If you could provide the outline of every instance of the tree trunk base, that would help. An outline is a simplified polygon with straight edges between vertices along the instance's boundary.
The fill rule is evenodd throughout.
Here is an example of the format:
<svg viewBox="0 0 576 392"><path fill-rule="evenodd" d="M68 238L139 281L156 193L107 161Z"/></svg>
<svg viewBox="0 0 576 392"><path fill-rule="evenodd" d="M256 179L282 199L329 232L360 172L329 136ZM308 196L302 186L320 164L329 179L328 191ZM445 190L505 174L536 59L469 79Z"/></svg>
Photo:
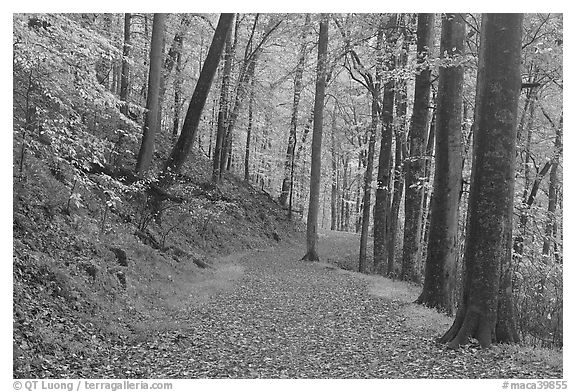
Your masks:
<svg viewBox="0 0 576 392"><path fill-rule="evenodd" d="M316 251L312 250L313 251L308 251L302 258L301 260L304 261L319 261L319 257Z"/></svg>
<svg viewBox="0 0 576 392"><path fill-rule="evenodd" d="M432 308L449 316L453 316L453 309L452 305L443 301L439 300L433 295L431 295L423 291L418 298L414 302L414 303L422 305L428 308Z"/></svg>
<svg viewBox="0 0 576 392"><path fill-rule="evenodd" d="M477 339L482 348L488 348L494 341L493 337L494 324L487 315L483 315L477 312L473 312L468 309L458 313L454 322L450 329L440 338L440 343L447 343L448 348L456 349L463 345L469 344L472 338Z"/></svg>

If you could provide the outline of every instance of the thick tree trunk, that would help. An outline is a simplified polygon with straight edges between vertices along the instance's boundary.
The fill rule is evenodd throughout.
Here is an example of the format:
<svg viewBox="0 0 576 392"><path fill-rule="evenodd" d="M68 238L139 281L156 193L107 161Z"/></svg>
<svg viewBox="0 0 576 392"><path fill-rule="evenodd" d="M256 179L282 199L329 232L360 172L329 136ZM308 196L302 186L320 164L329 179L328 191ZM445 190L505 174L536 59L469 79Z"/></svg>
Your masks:
<svg viewBox="0 0 576 392"><path fill-rule="evenodd" d="M310 185L310 189L309 204L307 222L307 251L302 260L316 261L319 260L316 247L317 243L317 235L319 196L321 177L321 152L324 102L326 82L328 39L328 16L323 14L321 18L318 45L318 56L316 86L314 108L314 117L312 141Z"/></svg>
<svg viewBox="0 0 576 392"><path fill-rule="evenodd" d="M226 38L231 27L234 14L221 14L219 20L213 39L189 105L180 136L172 150L160 177L161 181L160 183L161 187L167 187L173 180L175 174L179 173L188 155L195 137L201 116L212 82L214 76L216 72L224 46Z"/></svg>
<svg viewBox="0 0 576 392"><path fill-rule="evenodd" d="M149 170L154 153L154 148L157 122L159 99L160 80L162 76L162 50L165 27L166 14L156 13L154 15L150 55L150 62L148 82L148 88L145 120L143 128L143 134L141 146L137 159L136 170L139 175L142 175Z"/></svg>
<svg viewBox="0 0 576 392"><path fill-rule="evenodd" d="M483 348L494 342L518 342L518 337L511 284L512 238L516 140L516 128L519 94L521 85L520 70L522 30L522 14L484 14L482 19L480 63L477 81L477 114L474 138L474 151L465 246L462 299L454 323L440 341L449 343L450 348L468 343L469 338L476 338Z"/></svg>
<svg viewBox="0 0 576 392"><path fill-rule="evenodd" d="M290 191L291 174L293 170L292 163L294 157L296 141L296 135L298 120L299 106L302 89L302 83L304 68L306 60L307 43L306 39L310 22L310 14L306 14L304 25L302 32L300 49L298 61L295 72L294 79L294 92L290 128L284 168L284 177L282 185L279 202L284 208L287 204Z"/></svg>
<svg viewBox="0 0 576 392"><path fill-rule="evenodd" d="M422 246L421 240L422 236L423 204L423 185L422 180L425 176L425 158L426 138L429 116L429 106L431 83L431 72L426 63L429 50L432 46L433 38L434 14L418 14L417 41L418 62L422 70L416 75L415 85L415 94L411 125L408 136L408 140L410 157L406 162L405 218L401 278L402 280L420 282L420 269Z"/></svg>
<svg viewBox="0 0 576 392"><path fill-rule="evenodd" d="M461 149L462 139L462 113L464 68L460 66L440 67L436 121L436 156L433 194L431 202L431 214L423 290L416 302L445 312L451 315L453 311L453 302L456 266L459 252L458 239L458 209L461 185L462 159ZM442 22L441 45L441 53L446 55L445 60L456 59L463 54L465 34L465 14L444 14Z"/></svg>

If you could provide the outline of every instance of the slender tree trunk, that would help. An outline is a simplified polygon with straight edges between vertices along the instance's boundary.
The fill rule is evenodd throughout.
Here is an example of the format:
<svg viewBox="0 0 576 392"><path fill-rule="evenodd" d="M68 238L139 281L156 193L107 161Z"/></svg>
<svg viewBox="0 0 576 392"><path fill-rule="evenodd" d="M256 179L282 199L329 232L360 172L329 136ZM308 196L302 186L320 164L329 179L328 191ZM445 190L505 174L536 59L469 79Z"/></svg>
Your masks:
<svg viewBox="0 0 576 392"><path fill-rule="evenodd" d="M560 257L556 249L555 238L557 231L556 211L558 200L558 192L559 188L558 173L559 160L562 152L562 145L563 119L561 119L560 124L556 129L556 135L554 145L554 154L550 171L548 198L547 219L543 248L542 253L546 256L550 256L551 250L551 243L554 242L554 251L553 253L556 261L559 261Z"/></svg>
<svg viewBox="0 0 576 392"><path fill-rule="evenodd" d="M385 275L388 264L387 258L388 254L388 244L391 239L389 235L390 221L391 179L392 147L393 135L394 131L393 126L393 119L395 88L395 79L389 78L384 85L381 111L382 129L378 166L377 185L375 198L374 219L374 265L376 273L381 275ZM390 20L387 26L387 30L393 29L397 31L397 17L395 14ZM386 63L388 70L393 70L395 65L395 57L391 55L389 59ZM396 39L396 31L386 33L392 37L388 39L389 46L394 46ZM378 51L378 42L377 45L377 56L380 55ZM378 74L377 79L382 78Z"/></svg>
<svg viewBox="0 0 576 392"><path fill-rule="evenodd" d="M429 233L430 211L429 207L431 198L431 187L429 184L431 183L433 162L435 153L434 149L435 141L436 109L433 109L426 145L424 171L424 177L422 181L424 188L422 195L422 202L421 243L425 246L428 242ZM434 93L432 100L433 102L437 101ZM425 254L425 248L420 251Z"/></svg>
<svg viewBox="0 0 576 392"><path fill-rule="evenodd" d="M337 219L338 211L337 207L338 197L338 170L337 161L338 159L336 151L335 133L336 131L336 105L335 103L332 113L331 140L331 221L330 230L337 230Z"/></svg>
<svg viewBox="0 0 576 392"><path fill-rule="evenodd" d="M396 248L398 233L398 227L400 208L403 195L405 176L405 171L404 162L407 155L406 137L407 91L406 80L398 79L395 83L396 118L396 124L394 133L395 137L395 147L393 193L390 216L390 223L387 262L386 272L387 276L391 277L395 276ZM399 20L403 26L401 31L404 37L403 47L403 51L397 58L397 68L405 68L407 63L407 55L409 48L409 42L406 37L406 33L404 25L404 15L400 15Z"/></svg>
<svg viewBox="0 0 576 392"><path fill-rule="evenodd" d="M129 60L131 45L131 35L130 31L131 23L131 14L127 12L124 16L124 36L123 53L121 69L120 94L120 98L122 105L120 109L122 114L128 117L129 80L130 74Z"/></svg>
<svg viewBox="0 0 576 392"><path fill-rule="evenodd" d="M238 82L235 89L236 93L235 99L227 123L226 135L222 147L222 153L220 171L230 170L232 147L233 141L232 137L234 128L245 98L251 78L254 77L255 64L262 51L265 44L274 30L281 24L281 20L273 24L267 29L258 43L254 44L253 39L260 14L256 14L251 34L245 48L244 55L244 60L240 68Z"/></svg>
<svg viewBox="0 0 576 392"><path fill-rule="evenodd" d="M183 46L183 42L186 32L190 25L190 18L186 13L182 17L178 31L175 34L165 59L163 77L161 78L159 94L158 122L157 129L161 131L161 122L162 118L164 97L167 89L166 86L166 82L175 66L177 69ZM175 81L178 77L178 74L175 75ZM174 135L173 131L174 127L173 126L172 134Z"/></svg>
<svg viewBox="0 0 576 392"><path fill-rule="evenodd" d="M234 14L221 14L218 23L214 36L189 105L179 138L173 148L160 177L160 183L161 187L166 187L170 185L174 178L175 174L179 173L188 155L195 137L202 113L212 82L214 76L216 72L224 46L226 38L231 27Z"/></svg>
<svg viewBox="0 0 576 392"><path fill-rule="evenodd" d="M250 93L248 112L248 120L246 140L245 151L244 174L244 180L248 182L250 177L250 170L249 172L250 164L250 151L251 137L253 125L253 112L255 92L255 78L252 78Z"/></svg>
<svg viewBox="0 0 576 392"><path fill-rule="evenodd" d="M478 78L477 113L474 139L472 171L465 246L462 299L454 323L440 341L449 343L450 348L468 343L469 338L476 338L483 348L494 342L515 342L519 340L513 303L511 283L512 237L516 143L516 126L519 94L521 85L520 69L523 14L484 14L482 20Z"/></svg>
<svg viewBox="0 0 576 392"><path fill-rule="evenodd" d="M314 120L312 140L312 156L310 180L310 190L309 205L307 221L307 251L302 260L316 261L319 260L316 247L317 243L317 230L318 218L319 196L321 177L321 153L323 118L323 112L326 82L328 39L328 15L322 14L321 18L318 45L318 56L316 86L314 108Z"/></svg>
<svg viewBox="0 0 576 392"><path fill-rule="evenodd" d="M142 142L137 161L136 170L139 175L142 175L149 170L154 153L154 149L158 111L160 82L162 70L161 71L162 48L165 26L166 14L156 13L154 15L150 55L150 63L148 83L148 88L145 120L143 130Z"/></svg>
<svg viewBox="0 0 576 392"><path fill-rule="evenodd" d="M246 65L246 56L243 63L239 70L238 81L234 88L229 87L226 107L224 126L221 142L221 146L219 158L219 180L221 177L223 172L226 170L228 162L228 149L230 148L231 128L229 127L232 115L236 109L232 104L233 93L236 92L236 98L238 95L238 89L245 77ZM233 39L231 42L230 53L231 51L231 59L230 76L233 73L239 39L239 32L241 24L241 19L240 14L237 14L234 29ZM259 14L256 14L254 24L252 28L252 37L259 17ZM250 41L247 45L246 51L250 45ZM237 100L235 102L236 105Z"/></svg>
<svg viewBox="0 0 576 392"><path fill-rule="evenodd" d="M302 90L302 83L304 68L306 60L307 43L306 39L310 22L310 14L306 14L305 19L304 26L302 30L300 49L299 55L294 77L294 92L290 128L284 168L284 178L282 182L282 187L279 199L279 203L283 206L286 206L290 190L290 178L292 170L291 164L295 150L297 125L298 121L299 104Z"/></svg>
<svg viewBox="0 0 576 392"><path fill-rule="evenodd" d="M230 170L232 147L233 130L240 113L241 108L246 96L250 81L254 76L257 57L257 53L253 58L250 59L243 73L241 70L241 79L237 88L237 92L234 104L229 114L226 124L226 135L222 147L222 154L220 164L220 174L225 170Z"/></svg>
<svg viewBox="0 0 576 392"><path fill-rule="evenodd" d="M374 166L374 155L376 134L378 125L377 98L372 96L372 119L369 131L368 149L366 157L366 165L364 179L362 203L361 211L362 213L361 217L359 263L359 272L364 273L370 272L372 268L368 265L367 254L367 247L369 231L370 216L373 172Z"/></svg>
<svg viewBox="0 0 576 392"><path fill-rule="evenodd" d="M427 255L423 290L416 302L441 310L452 316L456 266L459 252L458 239L458 207L460 194L462 173L462 132L461 127L462 119L463 86L464 68L459 66L440 67L436 121L436 154L434 188L431 203L430 235L427 250ZM463 54L465 34L465 14L444 14L442 22L441 51L445 60L457 60Z"/></svg>
<svg viewBox="0 0 576 392"><path fill-rule="evenodd" d="M174 81L174 111L173 118L172 137L175 139L178 135L181 106L182 84L182 60L181 62L182 53L183 39L179 41L180 43L179 51L176 54L176 73ZM211 144L210 142L208 155L210 158L210 150Z"/></svg>
<svg viewBox="0 0 576 392"><path fill-rule="evenodd" d="M386 275L389 276L394 276L394 268L396 256L396 247L398 228L398 219L403 192L404 184L404 175L403 164L405 147L404 132L403 130L397 130L395 133L396 142L395 149L395 159L392 203L390 213L390 223L387 260Z"/></svg>
<svg viewBox="0 0 576 392"><path fill-rule="evenodd" d="M418 63L421 68L420 73L416 75L415 88L415 94L411 125L408 136L410 158L406 162L405 219L401 276L402 280L418 282L420 278L420 264L422 248L421 239L422 235L423 197L423 184L422 180L425 176L425 152L426 134L429 117L429 106L431 83L431 72L426 63L429 51L432 46L434 22L434 14L418 14L417 43Z"/></svg>
<svg viewBox="0 0 576 392"><path fill-rule="evenodd" d="M226 39L224 60L224 64L222 72L222 83L220 93L219 111L218 112L217 127L216 140L214 149L212 179L213 182L219 182L221 178L221 164L223 144L225 137L227 125L229 106L228 100L229 98L229 89L232 66L232 62L234 55L231 39L231 34L229 33Z"/></svg>
<svg viewBox="0 0 576 392"><path fill-rule="evenodd" d="M349 206L348 173L349 157L347 152L342 159L342 186L340 211L341 219L339 230L343 231L349 231Z"/></svg>
<svg viewBox="0 0 576 392"><path fill-rule="evenodd" d="M530 89L527 95L523 113L521 115L517 139L520 139L526 128L527 131L523 154L523 166L522 170L524 175L524 184L521 208L518 233L514 240L514 256L520 261L523 255L524 243L527 235L529 212L531 206L528 202L530 193L531 179L531 157L532 135L536 101L538 100L538 94ZM534 182L538 181L539 176L537 175ZM527 123L525 117L528 116Z"/></svg>

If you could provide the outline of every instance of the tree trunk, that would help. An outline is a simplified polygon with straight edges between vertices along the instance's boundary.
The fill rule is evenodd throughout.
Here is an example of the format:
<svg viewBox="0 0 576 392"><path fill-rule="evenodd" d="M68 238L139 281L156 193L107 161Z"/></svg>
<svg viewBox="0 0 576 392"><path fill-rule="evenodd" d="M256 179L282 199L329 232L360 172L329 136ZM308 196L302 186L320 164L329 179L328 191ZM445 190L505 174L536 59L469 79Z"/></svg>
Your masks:
<svg viewBox="0 0 576 392"><path fill-rule="evenodd" d="M182 61L183 37L179 42L179 49L176 53L175 57L176 65L176 73L174 81L174 107L172 137L175 139L178 133L181 108L182 82ZM210 157L210 144L209 149L208 157Z"/></svg>
<svg viewBox="0 0 576 392"><path fill-rule="evenodd" d="M227 149L229 148L230 127L229 126L234 109L232 106L232 101L233 93L236 92L236 97L238 93L238 88L245 76L246 67L246 57L240 69L237 84L233 89L229 85L226 100L226 107L222 133L220 150L218 158L219 165L218 180L220 180L223 172L226 170L228 159ZM231 41L230 42L231 45L229 50L230 54L230 68L228 74L228 79L230 81L236 61L236 54L239 38L239 31L241 23L240 14L237 14L234 27L233 40L230 36ZM255 18L255 22L252 29L252 36L256 25L260 14L256 14ZM247 48L250 44L248 42Z"/></svg>
<svg viewBox="0 0 576 392"><path fill-rule="evenodd" d="M336 128L336 102L332 112L331 140L331 221L330 230L337 230L337 221L338 211L337 207L338 199L338 172L336 146L335 136Z"/></svg>
<svg viewBox="0 0 576 392"><path fill-rule="evenodd" d="M348 181L349 169L349 157L347 151L342 159L342 184L341 195L342 193L340 211L341 218L340 231L349 231L349 203L349 196L350 198Z"/></svg>
<svg viewBox="0 0 576 392"><path fill-rule="evenodd" d="M401 278L403 280L416 282L420 280L420 269L423 206L423 185L422 180L425 176L425 161L426 136L429 117L429 106L431 83L431 70L424 64L428 56L428 51L432 46L433 38L434 14L418 14L417 41L418 62L421 68L420 73L416 75L415 86L415 96L411 124L408 136L408 140L410 157L406 162L405 218Z"/></svg>
<svg viewBox="0 0 576 392"><path fill-rule="evenodd" d="M370 218L373 172L376 135L380 118L378 117L381 113L383 122L388 118L383 114L385 110L392 110L393 102L391 106L384 102L380 113L379 101L380 97L383 62L383 57L382 50L385 25L381 22L377 30L375 83L371 87L371 124L369 130L368 149L366 157L366 169L364 177L363 195L362 202L362 217L360 234L359 267L359 272L364 273L372 272L374 265L379 273L381 260L377 258L382 241L380 229L385 226L385 220L383 227L381 208L383 206L380 192L382 187L386 186L387 192L387 185L382 182L380 165L383 159L383 151L387 149L386 145L387 131L386 127L383 123L382 129L381 146L378 179L378 184L376 192L376 204L374 212L374 245L373 254L374 258L372 266L369 266L367 260L367 248ZM390 91L386 90L384 100L390 95ZM387 160L389 163L389 155Z"/></svg>
<svg viewBox="0 0 576 392"><path fill-rule="evenodd" d="M244 180L248 182L250 177L249 165L250 163L250 151L251 137L253 125L253 113L255 90L255 78L252 78L250 94L248 112L248 121L246 138L245 151L244 174Z"/></svg>
<svg viewBox="0 0 576 392"><path fill-rule="evenodd" d="M148 81L148 87L146 108L147 110L145 117L141 147L138 156L136 170L139 175L142 175L149 170L154 153L154 149L158 111L160 82L162 70L162 50L165 27L166 14L156 13L154 15L150 53L150 63Z"/></svg>
<svg viewBox="0 0 576 392"><path fill-rule="evenodd" d="M254 77L257 54L249 60L241 74L241 78L237 87L237 92L234 104L229 114L226 124L226 132L222 147L220 166L220 174L225 170L230 170L230 166L232 149L232 139L233 135L232 133L240 113L241 108L246 96L250 80Z"/></svg>
<svg viewBox="0 0 576 392"><path fill-rule="evenodd" d="M422 195L422 203L421 244L426 245L428 241L429 230L430 212L429 206L431 198L431 186L428 185L431 183L432 165L434 159L435 151L434 152L435 138L436 110L433 109L427 140L425 153L424 176L422 180L424 188ZM437 100L434 93L432 100L434 102ZM425 249L421 249L421 253L425 253Z"/></svg>
<svg viewBox="0 0 576 392"><path fill-rule="evenodd" d="M307 251L302 260L316 261L319 260L316 248L317 242L317 232L320 184L321 180L321 151L324 101L326 82L327 55L328 45L328 16L324 14L321 17L318 47L318 56L316 86L314 108L314 117L312 141L310 185L309 207L307 221Z"/></svg>
<svg viewBox="0 0 576 392"><path fill-rule="evenodd" d="M378 167L377 183L374 212L374 265L376 273L380 275L386 275L388 250L388 244L391 239L389 235L390 221L390 205L391 193L390 186L391 179L392 145L394 129L393 124L394 117L393 114L394 107L395 83L392 78L388 78L387 82L384 84L381 113L382 128ZM390 56L386 64L388 70L394 70L394 56ZM393 16L386 27L396 29L396 16ZM390 47L395 44L396 31L392 31L389 40ZM377 45L377 56L380 55L378 51L378 42ZM377 80L381 78L377 73ZM382 72L377 69L377 72Z"/></svg>
<svg viewBox="0 0 576 392"><path fill-rule="evenodd" d="M233 130L245 99L250 81L254 75L256 62L263 49L264 45L270 37L271 33L281 24L282 20L275 23L271 24L257 44L253 44L253 39L260 14L256 14L250 37L246 45L244 55L244 59L239 72L238 82L235 89L236 95L233 106L228 119L226 132L222 147L222 155L220 165L220 171L230 170L231 159L232 155L232 142Z"/></svg>
<svg viewBox="0 0 576 392"><path fill-rule="evenodd" d="M178 31L175 34L165 59L163 77L161 78L159 94L158 122L157 129L161 131L161 122L163 110L163 103L166 90L166 82L173 69L178 66L179 59L181 56L183 45L184 36L190 24L190 19L187 14L184 14L181 21ZM177 73L174 79L178 78Z"/></svg>
<svg viewBox="0 0 576 392"><path fill-rule="evenodd" d="M129 63L128 59L130 55L131 41L130 26L131 28L131 14L127 12L124 16L124 36L123 53L121 69L120 94L120 100L122 101L122 105L120 109L121 113L125 116L128 117L129 79L130 71Z"/></svg>
<svg viewBox="0 0 576 392"><path fill-rule="evenodd" d="M369 231L371 200L374 159L375 142L378 123L377 97L372 97L372 120L369 131L368 149L366 157L366 165L364 178L362 204L361 210L362 214L361 217L359 261L359 272L364 273L370 272L372 268L368 265L367 256L367 247Z"/></svg>
<svg viewBox="0 0 576 392"><path fill-rule="evenodd" d="M516 141L516 126L519 94L521 85L520 69L523 14L484 14L482 19L481 36L481 45L477 83L477 125L475 129L470 193L464 257L463 288L462 298L454 323L441 339L453 348L468 342L470 338L476 338L483 348L495 342L515 342L519 340L513 303L511 283L512 237Z"/></svg>
<svg viewBox="0 0 576 392"><path fill-rule="evenodd" d="M280 205L286 207L290 190L290 178L292 170L291 164L295 150L297 125L298 121L299 104L302 90L302 85L303 73L306 60L307 43L306 39L310 22L310 14L306 14L304 25L302 32L300 49L298 61L295 72L294 79L294 92L290 128L284 168L284 178L282 182L282 186L279 201Z"/></svg>
<svg viewBox="0 0 576 392"><path fill-rule="evenodd" d="M166 187L172 183L175 174L179 173L188 155L195 137L201 116L212 82L214 76L216 72L224 46L225 41L231 26L235 14L221 14L219 20L215 33L193 94L191 99L180 135L164 167L164 169L160 177L160 187Z"/></svg>
<svg viewBox="0 0 576 392"><path fill-rule="evenodd" d="M390 224L387 263L386 272L387 276L391 277L395 276L396 245L398 234L398 227L400 207L403 195L405 176L405 169L404 162L407 155L406 134L407 94L406 80L400 79L395 81L396 118L395 135L395 159L394 172L393 193L390 216ZM397 58L397 68L405 68L407 63L407 55L409 48L409 42L406 36L406 29L402 26L402 33L404 37L403 47L403 51ZM401 24L404 26L404 15L400 15Z"/></svg>
<svg viewBox="0 0 576 392"><path fill-rule="evenodd" d="M391 208L390 213L388 250L386 272L386 276L394 276L394 267L396 256L396 246L398 227L398 219L401 201L403 195L404 181L404 173L403 166L405 146L404 133L404 129L395 131L396 144L395 147L395 157L393 189Z"/></svg>
<svg viewBox="0 0 576 392"><path fill-rule="evenodd" d="M218 110L217 127L216 140L214 149L212 179L213 182L219 182L221 178L221 168L222 150L226 132L229 107L229 91L230 79L234 54L231 38L231 34L229 33L226 39L224 60L224 64L222 72L222 83L220 93L219 112Z"/></svg>
<svg viewBox="0 0 576 392"><path fill-rule="evenodd" d="M551 243L554 242L554 249L553 253L557 263L561 258L556 250L556 243L554 239L556 235L557 231L556 211L558 199L559 184L557 171L559 165L559 161L562 151L562 144L563 120L561 117L560 124L556 129L556 135L554 145L554 155L552 161L552 166L550 172L547 217L547 224L546 224L544 241L542 253L546 256L550 256L551 250Z"/></svg>
<svg viewBox="0 0 576 392"><path fill-rule="evenodd" d="M431 214L423 290L416 302L445 312L452 316L456 266L459 252L458 239L458 211L462 174L462 128L462 113L464 68L460 66L440 66L436 121L436 154L434 184L431 206ZM454 59L456 62L463 53L465 34L465 14L444 14L442 22L441 45L440 51L446 60Z"/></svg>

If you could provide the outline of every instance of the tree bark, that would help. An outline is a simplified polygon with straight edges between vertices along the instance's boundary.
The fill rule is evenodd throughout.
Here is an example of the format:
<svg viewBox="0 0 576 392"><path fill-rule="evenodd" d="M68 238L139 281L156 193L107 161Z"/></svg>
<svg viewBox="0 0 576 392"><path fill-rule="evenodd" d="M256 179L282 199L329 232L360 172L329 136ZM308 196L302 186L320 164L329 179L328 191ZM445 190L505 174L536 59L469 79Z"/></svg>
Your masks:
<svg viewBox="0 0 576 392"><path fill-rule="evenodd" d="M519 95L521 84L520 69L523 14L483 14L481 32L480 64L477 81L477 127L475 127L471 181L464 259L463 284L462 298L454 323L441 339L453 348L468 342L470 338L476 338L482 347L488 347L494 342L515 342L519 340L513 303L511 282L512 239L516 143L516 127Z"/></svg>
<svg viewBox="0 0 576 392"><path fill-rule="evenodd" d="M411 124L408 136L409 152L410 156L406 163L405 218L401 278L402 280L420 282L420 269L422 246L421 239L422 235L423 199L423 178L425 178L425 160L426 137L429 115L429 107L431 84L431 72L426 62L433 40L434 14L418 14L417 41L418 63L421 69L415 80L415 94Z"/></svg>
<svg viewBox="0 0 576 392"><path fill-rule="evenodd" d="M431 203L431 214L423 290L416 302L445 312L452 316L456 266L459 252L458 239L458 209L462 176L462 128L462 113L464 69L462 65L440 66L436 121L436 153L434 185ZM444 61L459 61L463 53L465 34L465 14L444 14L442 22L441 49Z"/></svg>
<svg viewBox="0 0 576 392"><path fill-rule="evenodd" d="M316 261L319 260L317 249L317 232L319 200L319 194L321 178L321 152L324 102L326 82L327 54L328 46L328 16L322 13L320 24L320 28L318 44L318 54L316 86L314 108L314 121L313 125L311 161L310 188L309 204L307 222L307 251L302 260Z"/></svg>
<svg viewBox="0 0 576 392"><path fill-rule="evenodd" d="M203 109L211 86L213 78L216 72L224 46L225 41L233 21L234 14L221 14L219 20L215 33L193 94L191 99L180 135L164 167L164 169L160 177L160 187L168 187L173 182L175 174L179 173L188 155L194 140Z"/></svg>
<svg viewBox="0 0 576 392"><path fill-rule="evenodd" d="M160 80L162 76L161 64L163 40L165 29L166 14L158 13L154 14L150 52L150 63L148 79L148 87L146 108L147 110L145 117L141 147L138 156L136 168L137 173L142 176L150 167L154 153L154 148L157 122L159 99Z"/></svg>

